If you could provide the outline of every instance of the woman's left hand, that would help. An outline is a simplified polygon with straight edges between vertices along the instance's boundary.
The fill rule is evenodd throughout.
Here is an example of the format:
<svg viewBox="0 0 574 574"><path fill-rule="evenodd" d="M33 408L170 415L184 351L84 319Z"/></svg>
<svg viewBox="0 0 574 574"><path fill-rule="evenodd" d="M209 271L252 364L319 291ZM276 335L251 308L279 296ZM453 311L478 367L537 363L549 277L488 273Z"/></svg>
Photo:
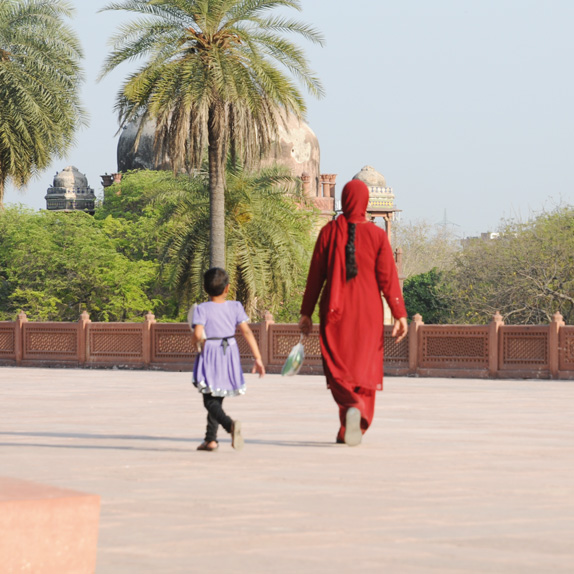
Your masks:
<svg viewBox="0 0 574 574"><path fill-rule="evenodd" d="M407 320L404 316L399 319L396 319L393 327L392 336L396 338L396 343L397 343L404 339L408 332L408 327Z"/></svg>

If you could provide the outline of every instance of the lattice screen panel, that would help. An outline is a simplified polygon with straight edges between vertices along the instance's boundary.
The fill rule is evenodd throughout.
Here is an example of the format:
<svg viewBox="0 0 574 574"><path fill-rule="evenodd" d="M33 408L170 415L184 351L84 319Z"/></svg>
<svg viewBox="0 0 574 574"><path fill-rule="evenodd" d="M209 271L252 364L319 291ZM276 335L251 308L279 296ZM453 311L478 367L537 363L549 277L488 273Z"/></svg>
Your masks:
<svg viewBox="0 0 574 574"><path fill-rule="evenodd" d="M570 370L574 371L574 326L566 326L561 328L559 347L559 356L560 370Z"/></svg>
<svg viewBox="0 0 574 574"><path fill-rule="evenodd" d="M105 326L88 326L88 333L90 358L95 358L102 361L108 358L130 360L143 360L143 326L138 325L130 328L117 324L112 327L110 323Z"/></svg>
<svg viewBox="0 0 574 574"><path fill-rule="evenodd" d="M384 334L384 361L386 365L400 367L398 366L408 367L409 359L409 352L408 337L407 337L397 344L395 338L391 337L392 327L385 327Z"/></svg>
<svg viewBox="0 0 574 574"><path fill-rule="evenodd" d="M26 323L23 327L24 344L23 353L23 359L39 359L48 358L54 360L77 360L78 356L78 324L58 324L54 323L40 324Z"/></svg>
<svg viewBox="0 0 574 574"><path fill-rule="evenodd" d="M271 325L269 329L270 364L278 365L283 364L294 345L298 343L300 339L300 333L297 325ZM305 356L305 365L309 366L322 365L318 328L314 328L312 332L308 337L304 338Z"/></svg>
<svg viewBox="0 0 574 574"><path fill-rule="evenodd" d="M247 342L238 328L236 334L236 341L238 345L240 356L242 362L247 362L252 361L253 355L251 351ZM257 324L250 324L250 327L253 333L259 347L261 346L261 325Z"/></svg>
<svg viewBox="0 0 574 574"><path fill-rule="evenodd" d="M196 354L192 344L192 334L188 325L152 324L152 362L168 362L193 363Z"/></svg>
<svg viewBox="0 0 574 574"><path fill-rule="evenodd" d="M455 364L461 367L472 368L487 368L489 352L488 337L488 328L471 328L449 326L448 329L426 326L421 327L422 348L421 367L448 368Z"/></svg>
<svg viewBox="0 0 574 574"><path fill-rule="evenodd" d="M526 332L520 331L513 327L501 327L500 332L502 343L502 351L500 359L500 369L506 368L519 369L523 367L528 368L532 366L537 366L541 368L548 368L548 328L544 327L536 329L530 329Z"/></svg>
<svg viewBox="0 0 574 574"><path fill-rule="evenodd" d="M0 326L0 356L6 358L15 356L15 344L14 327L11 325L7 327Z"/></svg>

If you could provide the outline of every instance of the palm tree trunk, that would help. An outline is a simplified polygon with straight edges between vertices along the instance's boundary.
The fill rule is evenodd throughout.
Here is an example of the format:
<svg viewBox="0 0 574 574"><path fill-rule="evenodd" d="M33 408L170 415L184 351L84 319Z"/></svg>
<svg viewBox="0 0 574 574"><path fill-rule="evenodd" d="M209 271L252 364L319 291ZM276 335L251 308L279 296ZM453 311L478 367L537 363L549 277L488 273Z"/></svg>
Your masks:
<svg viewBox="0 0 574 574"><path fill-rule="evenodd" d="M5 189L5 181L6 179L1 169L0 170L0 212L5 210L4 209L4 202L3 204Z"/></svg>
<svg viewBox="0 0 574 574"><path fill-rule="evenodd" d="M226 149L225 126L225 108L223 102L216 102L210 106L208 120L208 145L210 204L210 266L225 268L225 171Z"/></svg>

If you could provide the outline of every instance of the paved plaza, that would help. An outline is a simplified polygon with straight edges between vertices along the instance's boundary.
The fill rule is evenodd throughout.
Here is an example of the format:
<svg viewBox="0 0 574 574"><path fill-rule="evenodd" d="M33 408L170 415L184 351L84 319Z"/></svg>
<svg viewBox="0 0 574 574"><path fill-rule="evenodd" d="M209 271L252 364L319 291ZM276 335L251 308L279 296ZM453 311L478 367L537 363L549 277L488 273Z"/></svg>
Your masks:
<svg viewBox="0 0 574 574"><path fill-rule="evenodd" d="M205 414L200 398L190 384L190 373L107 370L0 368L0 474L101 495L102 500L97 574L310 573L468 574L473 572L535 574L574 572L574 382L448 379L385 378L385 391L378 394L376 418L360 447L333 444L337 428L336 407L319 376L248 378L248 395L224 401L229 415L242 421L246 443L243 452L232 451L228 437L223 435L218 453L196 452L204 434Z"/></svg>

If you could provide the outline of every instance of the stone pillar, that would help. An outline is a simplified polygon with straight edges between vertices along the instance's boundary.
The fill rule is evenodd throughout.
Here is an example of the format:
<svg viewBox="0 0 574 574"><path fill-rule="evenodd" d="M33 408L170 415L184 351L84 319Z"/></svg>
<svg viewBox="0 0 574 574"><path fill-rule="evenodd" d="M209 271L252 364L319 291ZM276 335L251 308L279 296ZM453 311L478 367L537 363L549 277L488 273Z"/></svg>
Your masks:
<svg viewBox="0 0 574 574"><path fill-rule="evenodd" d="M152 336L151 338L152 325L156 322L154 314L150 312L146 315L143 327L143 358L144 366L147 367L150 365L152 356Z"/></svg>
<svg viewBox="0 0 574 574"><path fill-rule="evenodd" d="M311 177L308 173L304 173L299 177L301 177L302 183L302 187L303 195L306 197L310 197L311 193L310 188Z"/></svg>
<svg viewBox="0 0 574 574"><path fill-rule="evenodd" d="M16 319L15 334L14 332L15 340L15 350L16 364L21 365L24 353L24 337L23 328L24 324L28 322L28 319L25 313L23 311L18 314Z"/></svg>
<svg viewBox="0 0 574 574"><path fill-rule="evenodd" d="M403 251L400 247L395 250L395 259L398 275L401 291L403 291L404 280L403 271Z"/></svg>
<svg viewBox="0 0 574 574"><path fill-rule="evenodd" d="M113 173L112 175L113 179L113 183L120 183L122 179L122 173Z"/></svg>
<svg viewBox="0 0 574 574"><path fill-rule="evenodd" d="M328 174L321 174L320 177L320 184L321 188L320 195L322 197L330 197L330 175Z"/></svg>
<svg viewBox="0 0 574 574"><path fill-rule="evenodd" d="M408 338L409 352L409 374L416 374L418 369L419 359L419 330L424 324L421 315L417 313L414 316L409 326Z"/></svg>
<svg viewBox="0 0 574 574"><path fill-rule="evenodd" d="M262 325L261 333L260 350L263 363L267 369L270 359L270 352L269 341L270 337L269 332L270 327L275 323L273 315L267 310L264 314L264 321Z"/></svg>
<svg viewBox="0 0 574 574"><path fill-rule="evenodd" d="M560 350L559 346L560 330L565 324L563 317L558 311L553 316L553 317L549 327L549 367L551 378L558 378L559 374L560 360Z"/></svg>
<svg viewBox="0 0 574 574"><path fill-rule="evenodd" d="M331 174L330 177L330 197L334 199L335 198L336 186L336 182L337 174Z"/></svg>
<svg viewBox="0 0 574 574"><path fill-rule="evenodd" d="M87 311L83 311L78 322L78 360L80 365L83 366L86 362L88 354L87 345L87 337L88 325L91 321L89 315Z"/></svg>
<svg viewBox="0 0 574 574"><path fill-rule="evenodd" d="M500 313L496 311L489 325L488 336L488 356L488 365L489 377L494 378L498 375L499 356L499 328L505 324Z"/></svg>
<svg viewBox="0 0 574 574"><path fill-rule="evenodd" d="M391 229L392 214L390 213L386 213L382 216L385 222L385 231L392 246L392 227Z"/></svg>

